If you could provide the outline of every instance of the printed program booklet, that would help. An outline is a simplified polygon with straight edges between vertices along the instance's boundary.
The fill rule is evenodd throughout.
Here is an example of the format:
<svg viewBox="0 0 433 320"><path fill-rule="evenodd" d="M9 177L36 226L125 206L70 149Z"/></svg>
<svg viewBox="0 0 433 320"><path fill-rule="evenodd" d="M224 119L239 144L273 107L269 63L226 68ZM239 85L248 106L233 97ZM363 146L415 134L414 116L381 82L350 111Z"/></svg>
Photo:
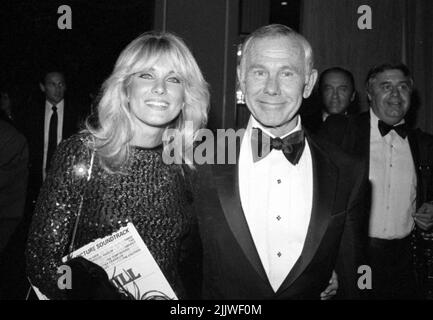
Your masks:
<svg viewBox="0 0 433 320"><path fill-rule="evenodd" d="M102 267L107 273L109 278L117 287L125 289L137 300L177 300L177 297L145 244L132 223L129 223L125 226L108 236L96 240L74 251L68 256L63 258L63 262L67 261L68 257L74 258L80 256Z"/></svg>

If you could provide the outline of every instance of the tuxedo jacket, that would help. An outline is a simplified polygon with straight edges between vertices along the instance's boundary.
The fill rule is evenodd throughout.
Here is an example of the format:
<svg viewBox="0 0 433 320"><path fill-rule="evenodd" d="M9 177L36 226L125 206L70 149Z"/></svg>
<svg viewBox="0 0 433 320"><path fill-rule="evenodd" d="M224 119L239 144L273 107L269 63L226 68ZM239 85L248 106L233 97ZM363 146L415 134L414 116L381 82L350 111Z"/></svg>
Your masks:
<svg viewBox="0 0 433 320"><path fill-rule="evenodd" d="M36 102L31 104L28 113L25 115L23 131L28 141L29 147L29 196L34 200L36 198L43 180L42 170L44 149L44 132L45 110L45 99L38 99ZM70 99L65 98L64 103L64 109L62 135L62 139L66 139L79 130L80 124L84 119L85 114L79 104L70 100Z"/></svg>
<svg viewBox="0 0 433 320"><path fill-rule="evenodd" d="M211 165L198 166L199 180L196 201L195 201L203 247L203 299L320 299L320 293L327 287L333 268L338 271L341 294L347 298L359 298L360 292L357 286L358 266L364 263L364 249L366 237L367 220L365 206L366 186L368 182L364 164L342 152L331 144L313 137L307 133L306 138L310 146L313 166L313 201L310 221L304 246L300 256L280 287L277 292L273 291L260 259L247 223L240 201L237 164Z"/></svg>
<svg viewBox="0 0 433 320"><path fill-rule="evenodd" d="M363 158L368 173L369 168L370 152L370 112L363 113L346 118L339 116L329 116L321 133L328 139L339 146L348 153ZM417 191L416 202L417 210L424 202L433 200L433 136L423 132L418 129L408 129L408 139L417 177Z"/></svg>

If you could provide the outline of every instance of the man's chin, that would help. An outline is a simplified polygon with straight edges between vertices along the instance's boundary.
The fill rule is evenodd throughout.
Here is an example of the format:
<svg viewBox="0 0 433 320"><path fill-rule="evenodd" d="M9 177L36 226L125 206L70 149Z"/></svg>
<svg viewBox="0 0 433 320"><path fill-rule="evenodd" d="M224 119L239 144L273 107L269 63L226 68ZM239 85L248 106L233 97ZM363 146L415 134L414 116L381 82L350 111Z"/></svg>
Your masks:
<svg viewBox="0 0 433 320"><path fill-rule="evenodd" d="M62 98L49 99L50 102L54 104L58 104L59 103L63 100L63 96Z"/></svg>
<svg viewBox="0 0 433 320"><path fill-rule="evenodd" d="M328 113L331 115L339 114L343 113L344 108L342 108L338 106L334 107L328 108Z"/></svg>
<svg viewBox="0 0 433 320"><path fill-rule="evenodd" d="M401 120L405 117L400 115L400 116L396 117L398 116L391 116L387 117L386 121L383 121L389 125L395 125L401 121Z"/></svg>
<svg viewBox="0 0 433 320"><path fill-rule="evenodd" d="M273 121L261 121L257 119L256 119L263 127L271 131L276 130L285 130L286 127L290 126L291 121L286 121L282 122L281 119Z"/></svg>
<svg viewBox="0 0 433 320"><path fill-rule="evenodd" d="M279 121L271 119L261 119L257 117L254 117L263 127L268 128L273 128L278 127L283 125L283 123L281 123L281 118Z"/></svg>

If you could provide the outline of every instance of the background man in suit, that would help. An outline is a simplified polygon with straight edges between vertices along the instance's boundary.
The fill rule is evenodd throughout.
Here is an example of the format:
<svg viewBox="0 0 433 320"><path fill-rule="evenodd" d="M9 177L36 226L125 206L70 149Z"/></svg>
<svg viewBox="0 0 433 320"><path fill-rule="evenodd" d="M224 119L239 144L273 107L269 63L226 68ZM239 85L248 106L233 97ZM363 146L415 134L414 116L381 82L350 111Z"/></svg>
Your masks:
<svg viewBox="0 0 433 320"><path fill-rule="evenodd" d="M249 36L244 45L238 75L241 87L252 115L242 140L236 163L200 168L204 176L198 188L197 207L200 212L199 222L204 254L204 299L319 299L321 293L327 286L334 267L339 275L339 288L347 298L359 298L359 290L357 286L358 266L363 263L363 238L366 219L363 206L367 180L363 164L346 155L331 145L311 138L303 129L298 112L303 99L310 95L317 77L317 72L313 67L313 53L311 47L304 37L284 25L269 25L259 29ZM260 146L259 141L269 141L270 147Z"/></svg>
<svg viewBox="0 0 433 320"><path fill-rule="evenodd" d="M36 199L50 163L51 158L57 146L60 142L79 130L80 121L84 118L83 110L76 102L64 96L67 88L65 78L62 72L55 70L50 70L44 74L39 84L43 97L32 103L28 111L25 115L24 124L24 131L29 142L30 152L30 162L29 199L32 207Z"/></svg>
<svg viewBox="0 0 433 320"><path fill-rule="evenodd" d="M6 299L10 291L6 285L10 276L10 274L5 267L6 263L9 263L9 257L3 249L23 216L26 194L28 171L28 149L27 142L24 136L20 133L9 123L0 119L0 300Z"/></svg>
<svg viewBox="0 0 433 320"><path fill-rule="evenodd" d="M366 85L370 111L345 119L338 117L329 117L325 127L332 127L327 132L332 140L341 145L343 149L366 160L372 189L371 196L371 209L369 225L369 239L368 254L373 277L373 293L375 298L382 299L418 298L412 257L411 234L416 234L415 225L425 231L433 227L433 204L427 202L433 200L433 179L430 168L433 168L433 137L418 130L412 130L407 127L404 118L410 108L413 82L407 67L401 64L383 64L371 69L368 74Z"/></svg>
<svg viewBox="0 0 433 320"><path fill-rule="evenodd" d="M340 114L347 115L349 110L350 105L354 102L356 95L355 85L353 75L348 70L338 67L333 67L322 72L319 78L319 91L321 95L323 104L322 115L322 119L324 122L330 114Z"/></svg>
<svg viewBox="0 0 433 320"><path fill-rule="evenodd" d="M334 115L339 114L347 116L349 114L355 113L355 106L356 91L354 78L351 72L343 68L337 67L333 67L323 71L319 76L318 87L318 94L320 95L321 103L321 108L312 114L303 116L303 121L306 127L312 132L318 132L329 115Z"/></svg>
<svg viewBox="0 0 433 320"><path fill-rule="evenodd" d="M23 114L22 119L23 132L27 139L29 147L29 174L26 203L23 217L3 252L4 262L0 270L6 275L5 279L1 279L3 290L3 299L24 299L29 287L25 272L26 268L24 252L28 231L31 221L35 203L41 186L44 179L52 156L56 147L60 142L79 130L79 125L85 114L79 104L66 97L66 83L63 73L57 70L50 70L43 75L39 85L43 96L30 104Z"/></svg>
<svg viewBox="0 0 433 320"><path fill-rule="evenodd" d="M23 135L16 130L13 126L5 121L0 119L0 252L3 249L9 237L13 232L23 214L26 194L28 170L28 149L27 142Z"/></svg>

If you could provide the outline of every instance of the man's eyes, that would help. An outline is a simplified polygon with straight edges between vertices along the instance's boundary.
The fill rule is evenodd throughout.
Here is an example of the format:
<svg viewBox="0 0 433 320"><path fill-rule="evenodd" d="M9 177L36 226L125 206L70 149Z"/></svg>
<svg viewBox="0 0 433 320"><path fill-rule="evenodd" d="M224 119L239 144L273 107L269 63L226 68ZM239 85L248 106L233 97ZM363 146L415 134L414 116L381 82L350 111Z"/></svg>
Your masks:
<svg viewBox="0 0 433 320"><path fill-rule="evenodd" d="M253 74L256 76L257 76L261 77L265 75L267 73L263 70L253 70Z"/></svg>
<svg viewBox="0 0 433 320"><path fill-rule="evenodd" d="M285 78L293 76L295 74L291 71L282 71L281 74L281 76Z"/></svg>
<svg viewBox="0 0 433 320"><path fill-rule="evenodd" d="M397 85L396 88L401 91L409 91L410 89L409 85L405 83L404 83ZM393 90L394 86L391 84L384 84L381 86L384 91L388 92Z"/></svg>
<svg viewBox="0 0 433 320"><path fill-rule="evenodd" d="M399 89L406 91L409 91L410 89L409 85L407 84L401 84L399 87Z"/></svg>
<svg viewBox="0 0 433 320"><path fill-rule="evenodd" d="M268 73L267 71L258 69L259 70L253 70L253 75L257 77L263 77L268 75ZM284 78L288 78L293 76L294 74L294 72L290 71L281 71L279 74L280 77Z"/></svg>
<svg viewBox="0 0 433 320"><path fill-rule="evenodd" d="M392 85L388 84L384 84L383 86L382 84L382 89L386 91L391 91L393 87Z"/></svg>

